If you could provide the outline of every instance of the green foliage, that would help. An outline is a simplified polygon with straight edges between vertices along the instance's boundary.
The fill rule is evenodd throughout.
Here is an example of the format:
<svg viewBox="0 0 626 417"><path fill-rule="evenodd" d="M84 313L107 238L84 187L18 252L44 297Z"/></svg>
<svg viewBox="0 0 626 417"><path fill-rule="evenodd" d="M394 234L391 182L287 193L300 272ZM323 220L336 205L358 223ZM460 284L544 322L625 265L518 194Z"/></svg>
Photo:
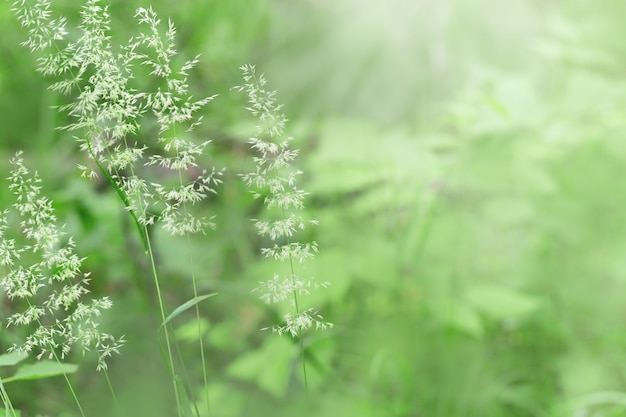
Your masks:
<svg viewBox="0 0 626 417"><path fill-rule="evenodd" d="M267 339L262 347L254 351L239 358L228 366L227 373L230 376L245 381L249 381L254 383L264 390L278 398L282 398L286 395L292 373L292 365L297 359L299 354L296 346L291 343L288 339L281 337L277 338Z"/></svg>
<svg viewBox="0 0 626 417"><path fill-rule="evenodd" d="M622 10L616 2L477 2L470 7L460 0L436 3L390 1L370 6L352 0L291 2L238 0L154 4L111 1L109 38L95 36L111 53L93 54L81 32L73 31L81 13L73 2L58 0L53 9L67 16L68 42L61 42L60 51L76 51L84 66L72 68L84 77L69 96L44 91L46 83L32 71L41 55L30 56L15 46L27 36L9 12L9 1L0 3L4 55L11 64L0 68L0 86L6 122L0 128L0 172L9 172L8 160L18 145L48 185L47 190L90 272L92 297L111 297L116 305L101 317L103 327L129 339L121 354L110 363L111 379L118 393L119 407L103 396L107 385L86 367L70 377L79 382L85 415L174 415L171 378L179 392L181 415L238 417L242 416L345 415L402 417L623 415L625 385L623 304L626 221L622 180L626 99ZM5 390L22 414L79 415L56 378L8 383ZM241 83L238 66L250 61L271 80L259 90L271 98L260 134L241 107L259 105L262 96L247 104L230 87ZM292 326L295 339L258 330L282 325L311 306L336 326L327 333ZM91 184L75 179L74 165L98 172L100 167L73 147L72 134L99 147L103 171ZM173 372L162 366L155 334L160 327L171 335ZM0 348L10 347L20 339L10 328L0 332ZM311 276L333 285L304 295ZM51 79L60 90L73 78L64 72ZM0 355L7 377L20 363ZM158 272L161 297L155 296L150 258ZM217 230L191 235L198 225L188 215ZM281 192L292 197L283 204L295 212L276 210ZM288 258L300 255L308 260L293 271ZM151 243L153 256L147 258L138 230ZM305 363L310 400L306 402L301 364ZM141 229L121 209L125 204L136 213ZM1 207L9 207L10 191L0 190ZM166 20L158 21L157 13L175 21L177 38ZM260 199L254 199L240 175L246 176ZM195 194L209 175L206 198ZM9 303L1 301L0 317L9 318ZM49 106L60 105L71 114L57 115ZM169 231L156 226L163 218L170 218ZM119 142L100 143L104 131ZM293 292L305 306L294 310ZM194 163L176 171L187 155ZM210 104L196 100L219 94ZM73 132L54 130L58 126L73 126ZM89 91L102 92L90 102ZM138 6L140 23L131 17ZM203 115L203 123L186 132Z"/></svg>
<svg viewBox="0 0 626 417"><path fill-rule="evenodd" d="M10 366L14 365L27 358L29 356L25 353L21 352L11 352L4 354L0 355L0 366Z"/></svg>
<svg viewBox="0 0 626 417"><path fill-rule="evenodd" d="M24 365L19 368L13 376L2 379L5 384L13 381L24 380L33 380L74 373L78 370L78 366L73 364L61 363L53 361L44 361L46 360L32 364Z"/></svg>

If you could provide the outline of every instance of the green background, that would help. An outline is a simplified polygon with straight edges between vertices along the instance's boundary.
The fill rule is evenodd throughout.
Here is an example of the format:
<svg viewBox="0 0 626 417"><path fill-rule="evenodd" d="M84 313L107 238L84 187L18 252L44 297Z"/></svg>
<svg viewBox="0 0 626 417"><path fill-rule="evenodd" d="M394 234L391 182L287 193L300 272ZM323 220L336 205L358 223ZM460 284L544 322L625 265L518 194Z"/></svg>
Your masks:
<svg viewBox="0 0 626 417"><path fill-rule="evenodd" d="M205 111L205 122L195 133L199 141L213 140L202 163L226 168L225 182L205 209L216 214L217 230L193 239L192 248L203 291L220 293L201 305L204 322L201 336L191 318L174 323L185 355L200 366L193 341L202 336L207 343L212 415L218 417L261 416L507 417L538 416L626 416L626 183L623 179L626 151L626 35L624 2L604 0L415 1L299 0L180 0L151 4L164 20L169 16L178 28L179 53L187 59L202 53L201 62L190 76L194 97L221 94ZM19 45L26 35L10 12L10 1L0 1L0 174L8 176L8 158L22 148L30 166L37 169L67 231L74 236L86 270L92 271L92 291L112 298L116 306L104 319L107 330L126 335L129 344L111 363L111 376L127 416L166 416L172 401L167 373L156 347L157 316L151 290L139 291L134 281L150 284L137 238L115 193L103 183L81 181L76 164L85 162L70 134L55 129L66 121L51 107L65 100L46 90L49 81L35 72L36 58ZM308 236L320 244L320 255L307 265L307 272L333 285L311 299L335 328L306 337L311 390L308 404L303 393L297 342L258 330L277 321L282 311L264 305L251 290L274 273L277 264L262 260L251 220L261 211L237 176L252 167L246 141L253 125L242 100L230 87L241 83L238 66L250 63L265 73L290 119L288 130L302 151L296 166L304 171L301 186L310 193L305 214L321 222ZM6 385L22 415L77 416L60 378ZM190 299L191 285L184 241L155 230L155 245L167 302L171 309ZM89 416L115 416L103 380L88 360L73 377ZM132 33L134 8L150 4L145 1L111 1L114 37L126 40ZM75 20L79 2L58 0L54 6ZM10 345L13 336L0 330L0 350ZM7 187L0 187L0 206L10 205ZM1 299L0 318L7 316L10 305Z"/></svg>

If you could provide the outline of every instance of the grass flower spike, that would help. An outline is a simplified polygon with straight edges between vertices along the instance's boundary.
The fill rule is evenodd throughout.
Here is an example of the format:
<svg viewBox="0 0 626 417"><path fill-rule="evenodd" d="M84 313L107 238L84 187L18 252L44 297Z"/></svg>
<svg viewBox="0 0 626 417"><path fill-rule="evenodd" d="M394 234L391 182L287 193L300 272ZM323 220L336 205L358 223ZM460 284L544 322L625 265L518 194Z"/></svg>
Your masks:
<svg viewBox="0 0 626 417"><path fill-rule="evenodd" d="M21 344L14 344L9 350L29 353L34 351L38 359L45 357L58 360L63 359L77 346L83 353L94 349L98 355L98 370L107 369L106 359L114 353L118 353L125 340L103 332L99 328L98 318L104 310L111 308L112 302L106 297L84 300L88 292L89 274L80 272L82 259L75 252L75 243L57 225L52 202L41 194L41 181L36 173L32 175L26 167L20 152L10 161L13 166L9 179L9 188L15 197L13 208L0 211L0 267L3 271L0 287L4 295L10 300L12 309L17 310L7 318L6 326L23 326L28 328L29 334ZM21 230L22 239L17 240L9 234L14 229ZM13 219L17 219L20 228L11 228ZM18 240L24 240L27 246L18 246Z"/></svg>
<svg viewBox="0 0 626 417"><path fill-rule="evenodd" d="M302 243L294 241L297 233L304 230L306 226L318 222L304 219L299 213L304 207L305 192L297 187L296 179L302 172L290 166L298 154L298 150L289 148L292 137L284 137L286 118L281 111L282 106L276 103L276 92L264 89L267 82L263 75L257 75L254 66L241 66L245 84L235 88L247 95L249 104L247 108L259 121L256 137L251 138L249 142L258 155L253 158L256 168L254 172L243 175L244 182L251 188L255 198L262 198L268 209L273 209L270 220L254 220L258 234L271 240L274 245L261 249L264 256L282 262L289 262L291 273L285 277L275 274L272 279L260 283L256 290L266 304L289 302L293 308L293 312L285 314L282 322L271 327L272 331L281 334L287 333L294 337L302 338L304 332L312 328L321 330L333 327L313 308L303 308L300 298L314 290L328 286L329 282L319 282L312 278L305 278L295 273L295 264L301 264L315 256L319 250L316 242Z"/></svg>
<svg viewBox="0 0 626 417"><path fill-rule="evenodd" d="M64 129L74 133L83 150L97 165L99 173L81 164L82 176L92 178L102 173L115 188L137 223L143 226L160 222L167 231L176 235L201 232L214 226L211 218L192 216L189 207L215 193L215 188L220 182L221 170L197 170L197 159L211 141L196 144L188 138L189 134L203 119L196 114L216 97L212 96L196 99L189 93L189 73L198 63L198 56L177 65L176 28L170 20L164 26L152 8L137 8L135 15L140 30L125 43L117 44L110 34L110 13L100 0L87 0L80 12L81 22L76 29L76 40L69 43L63 40L68 32L65 18L53 18L49 0L14 0L13 10L23 26L29 29L29 38L23 44L40 55L38 69L42 74L56 78L50 89L72 97L69 103L59 108L73 120ZM144 171L151 166L170 173L180 184L172 186L145 179ZM141 144L137 136L146 118L155 119L158 129L151 143ZM148 70L154 86L150 91L141 91L135 82L137 72L144 73L141 68Z"/></svg>
<svg viewBox="0 0 626 417"><path fill-rule="evenodd" d="M163 298L153 248L151 225L159 223L171 235L186 236L190 248L190 235L214 227L213 217L199 212L197 204L209 198L221 182L222 171L214 169L200 169L198 159L211 141L195 142L190 132L202 122L200 112L215 96L194 98L190 92L189 75L198 62L198 57L180 61L176 47L176 29L171 21L163 22L151 7L138 7L135 12L137 28L132 37L121 42L111 32L111 19L106 2L99 0L85 0L80 10L80 23L71 29L64 18L54 19L49 0L13 0L13 9L23 27L29 28L29 39L24 44L40 56L38 71L56 80L49 88L68 97L67 103L58 109L69 117L70 123L61 128L73 134L90 162L79 165L83 178L102 176L108 181L124 204L141 239L154 284L162 322L166 322L169 310ZM179 416L183 414L173 347L178 342L168 326L164 326L165 349ZM208 387L203 341L200 340L204 386ZM191 273L195 300L200 297L194 269ZM196 318L200 324L200 310L196 307ZM144 290L139 278L136 286Z"/></svg>

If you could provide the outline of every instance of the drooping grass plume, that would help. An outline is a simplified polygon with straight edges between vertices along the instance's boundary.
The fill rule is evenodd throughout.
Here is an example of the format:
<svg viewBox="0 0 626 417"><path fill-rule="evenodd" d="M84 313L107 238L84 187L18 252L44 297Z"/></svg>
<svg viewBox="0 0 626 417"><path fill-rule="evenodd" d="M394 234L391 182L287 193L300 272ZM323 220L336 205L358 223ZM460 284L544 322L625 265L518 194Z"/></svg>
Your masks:
<svg viewBox="0 0 626 417"><path fill-rule="evenodd" d="M80 11L80 25L70 29L65 17L55 18L49 0L14 0L13 9L23 26L29 29L29 39L23 44L40 56L38 70L55 79L50 88L68 97L67 102L58 109L69 116L70 124L60 127L73 134L92 163L80 165L83 177L104 176L116 191L132 218L143 243L159 305L161 318L165 324L169 309L164 302L148 226L159 224L170 234L182 236L202 232L214 226L212 216L196 215L191 207L211 196L221 181L221 170L198 168L198 159L211 141L193 142L190 132L203 120L198 114L215 96L196 99L189 92L188 74L198 63L198 56L179 64L176 46L176 28L172 22L163 23L152 8L138 8L135 14L138 30L132 38L120 43L110 33L110 17L107 6L99 0L86 0ZM177 343L168 326L163 326L168 364L180 416L182 407L172 349ZM149 88L135 80L147 74L152 78ZM199 299L197 280L192 271L194 299ZM205 391L208 386L207 367L203 366ZM203 342L200 338L200 349L203 362L205 355ZM144 127L155 121L156 131ZM67 33L72 33L74 41L65 41ZM200 324L199 310L196 305L196 318Z"/></svg>
<svg viewBox="0 0 626 417"><path fill-rule="evenodd" d="M74 29L68 27L67 18L54 16L50 0L14 0L13 9L21 24L29 30L29 38L22 44L38 55L38 71L55 79L49 88L70 97L68 103L58 109L70 116L71 123L61 128L72 132L90 158L94 160L101 173L81 165L85 178L104 174L113 184L138 223L148 226L162 219L163 228L176 235L200 232L214 225L209 217L193 217L186 208L208 197L220 182L220 170L201 170L189 179L191 168L197 168L197 159L210 142L194 143L188 135L203 119L196 114L216 97L212 96L196 99L189 92L188 74L199 62L197 56L177 66L173 63L178 54L176 47L176 28L170 20L164 25L152 8L137 8L135 15L139 29L136 35L124 42L115 42L110 33L110 17L107 6L99 0L87 0L80 11L81 23ZM138 173L150 166L156 166L169 171L177 178L186 179L174 189ZM141 145L137 138L145 118L155 118L158 128L153 141ZM133 80L144 67L155 80L156 88L152 91L139 91ZM65 38L71 31L78 40L67 42Z"/></svg>
<svg viewBox="0 0 626 417"><path fill-rule="evenodd" d="M281 335L286 333L299 340L302 359L303 375L306 389L308 394L308 385L303 338L310 329L322 330L332 327L314 307L306 307L301 299L312 291L327 287L328 281L319 282L312 277L302 276L296 272L295 266L315 257L318 252L317 242L302 243L297 241L297 234L303 231L307 226L317 224L316 220L306 220L299 214L304 208L304 199L307 193L297 186L297 178L302 172L292 167L292 163L298 155L298 150L290 148L291 137L285 137L285 124L287 120L276 100L276 92L266 90L267 81L263 75L257 75L255 66L247 65L241 67L245 84L235 88L247 95L249 113L258 118L257 135L249 139L249 143L257 155L253 159L256 171L242 175L243 180L252 191L254 198L262 198L270 216L268 220L254 219L256 229L259 235L270 239L274 245L262 249L262 254L267 258L289 263L290 274L284 276L276 274L268 280L261 282L255 290L266 304L289 302L293 309L284 315L281 322L269 327L272 331Z"/></svg>
<svg viewBox="0 0 626 417"><path fill-rule="evenodd" d="M74 241L58 227L51 200L41 194L41 181L36 173L32 174L25 165L19 152L11 161L13 168L9 177L9 188L13 194L16 203L0 212L0 267L4 272L0 284L1 291L10 301L13 312L6 320L6 327L26 327L29 333L23 342L14 344L9 350L36 354L36 358L63 359L74 349L85 353L91 350L96 351L98 358L97 370L106 370L108 358L122 347L125 341L99 329L98 318L104 310L111 308L112 303L108 297L86 299L88 293L89 273L80 272L83 259L77 255ZM11 232L18 230L22 238L11 237ZM20 240L27 242L23 247L19 245Z"/></svg>

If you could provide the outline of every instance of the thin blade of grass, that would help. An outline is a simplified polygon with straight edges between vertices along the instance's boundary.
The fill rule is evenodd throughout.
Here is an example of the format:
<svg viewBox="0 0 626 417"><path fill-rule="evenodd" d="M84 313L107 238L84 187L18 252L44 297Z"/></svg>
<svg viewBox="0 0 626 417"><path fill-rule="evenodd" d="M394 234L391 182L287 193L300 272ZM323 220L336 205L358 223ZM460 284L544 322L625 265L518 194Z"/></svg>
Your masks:
<svg viewBox="0 0 626 417"><path fill-rule="evenodd" d="M217 293L210 294L199 296L193 298L184 303L172 311L163 322L160 327L162 328L173 319L185 311L208 298L215 296Z"/></svg>

